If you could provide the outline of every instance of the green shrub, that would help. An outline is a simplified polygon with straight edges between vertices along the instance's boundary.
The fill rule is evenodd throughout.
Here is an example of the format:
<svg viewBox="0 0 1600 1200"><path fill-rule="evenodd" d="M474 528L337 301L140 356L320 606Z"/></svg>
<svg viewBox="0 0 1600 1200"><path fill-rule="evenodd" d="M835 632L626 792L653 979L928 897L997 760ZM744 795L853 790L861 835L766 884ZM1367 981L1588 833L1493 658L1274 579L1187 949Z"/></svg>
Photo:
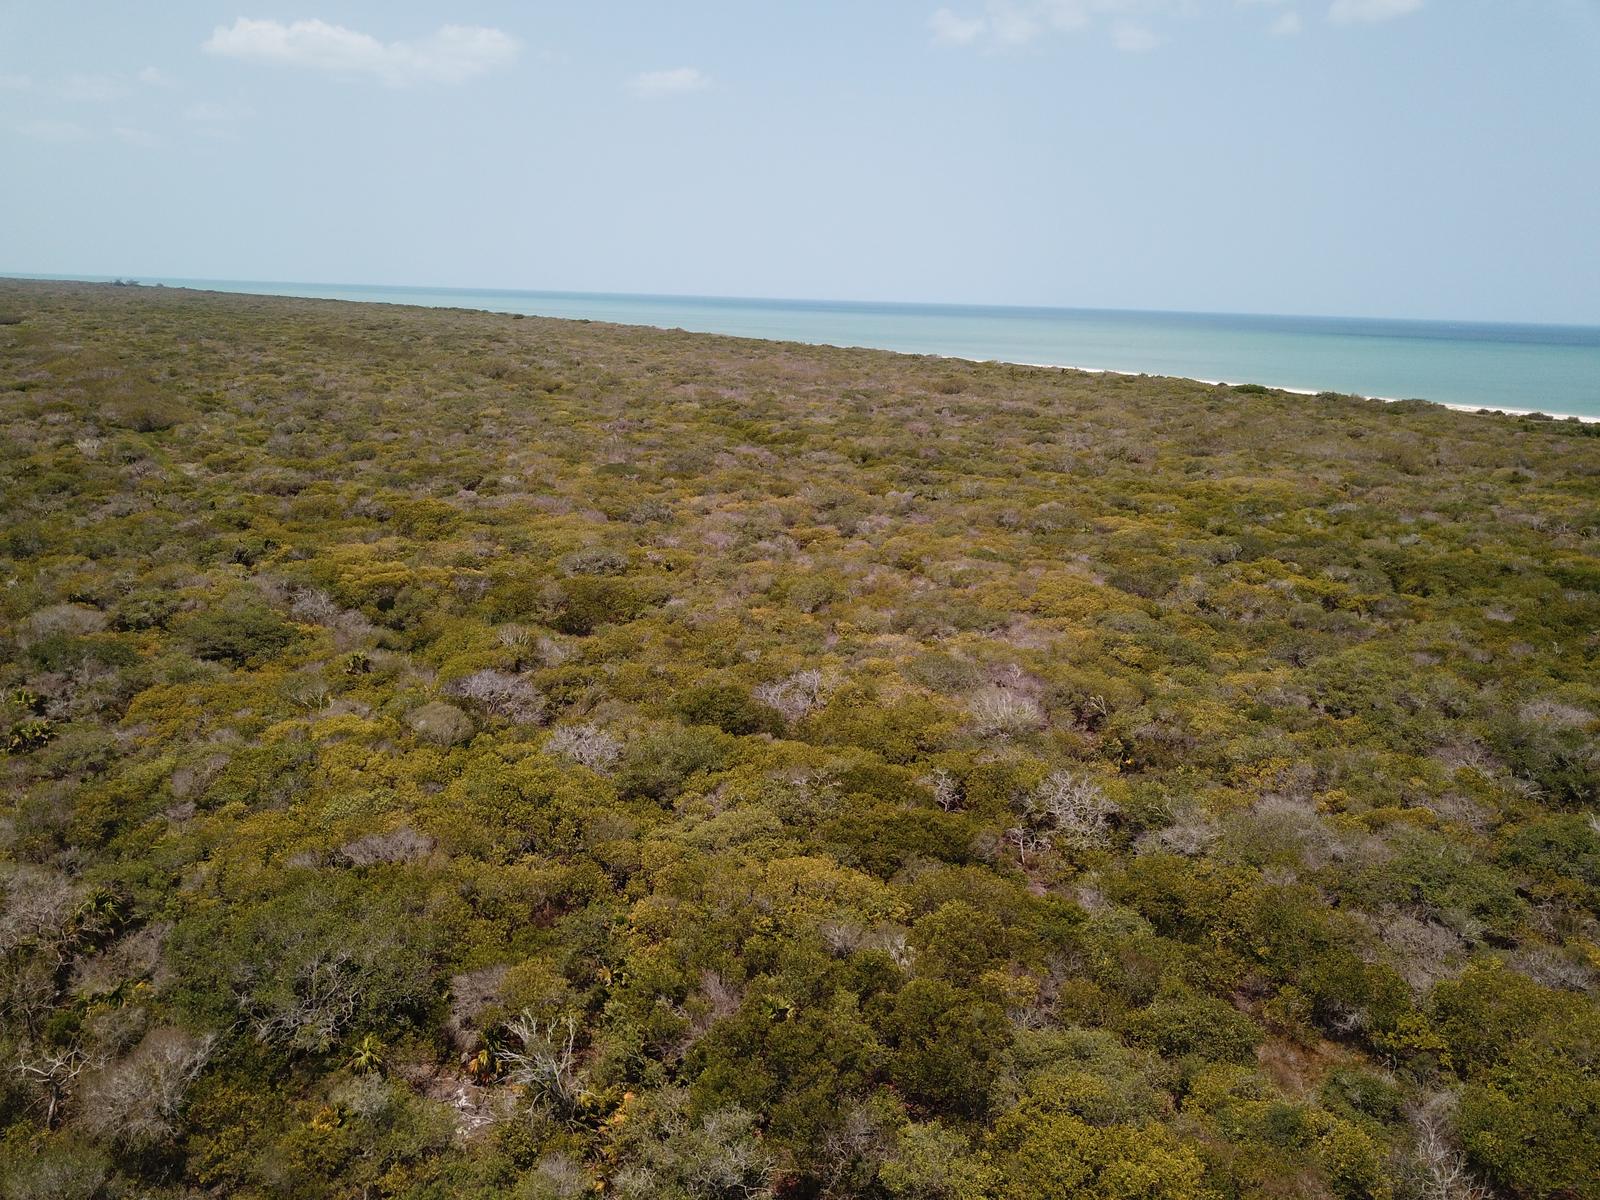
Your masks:
<svg viewBox="0 0 1600 1200"><path fill-rule="evenodd" d="M242 667L257 664L284 651L299 639L299 631L258 598L235 595L214 603L204 611L184 619L179 623L178 631L198 657Z"/></svg>
<svg viewBox="0 0 1600 1200"><path fill-rule="evenodd" d="M1512 866L1545 877L1563 877L1575 880L1590 887L1600 888L1600 830L1590 817L1574 814L1560 814L1533 821L1517 828L1504 839L1501 851L1502 860Z"/></svg>
<svg viewBox="0 0 1600 1200"><path fill-rule="evenodd" d="M1554 1045L1530 1039L1512 1046L1500 1065L1471 1080L1463 1090L1457 1120L1461 1140L1473 1162L1499 1187L1518 1196L1591 1200L1600 1196L1600 1178L1592 1168L1600 1158L1600 1023L1591 1012L1584 1017L1581 1028L1551 1030Z"/></svg>
<svg viewBox="0 0 1600 1200"><path fill-rule="evenodd" d="M675 796L689 778L699 772L717 770L729 762L736 746L728 735L707 727L667 727L649 730L628 744L613 776L620 792L664 801Z"/></svg>
<svg viewBox="0 0 1600 1200"><path fill-rule="evenodd" d="M1129 1019L1126 1029L1129 1037L1168 1058L1192 1056L1208 1061L1253 1062L1256 1047L1262 1039L1261 1030L1252 1020L1226 1003L1207 996L1190 993L1179 993L1162 997Z"/></svg>
<svg viewBox="0 0 1600 1200"><path fill-rule="evenodd" d="M1035 1200L1043 1196L1082 1197L1086 1200L1199 1200L1206 1195L1202 1160L1159 1124L1116 1125L1098 1129L1070 1115L1041 1116L1026 1104L1001 1119L995 1130L999 1184L996 1194L1005 1200Z"/></svg>
<svg viewBox="0 0 1600 1200"><path fill-rule="evenodd" d="M680 718L691 724L713 726L731 734L745 735L763 732L781 736L784 727L781 717L771 708L756 701L747 690L736 685L711 683L691 687L679 693L674 703Z"/></svg>
<svg viewBox="0 0 1600 1200"><path fill-rule="evenodd" d="M585 636L601 626L634 620L655 602L650 590L629 580L594 576L576 576L561 582L551 623L560 632L576 636Z"/></svg>
<svg viewBox="0 0 1600 1200"><path fill-rule="evenodd" d="M981 1116L988 1107L996 1060L1010 1038L1004 1012L996 1005L939 979L913 979L885 1006L879 1026L885 1041L895 1051L889 1069L892 1080L911 1103L968 1116Z"/></svg>
<svg viewBox="0 0 1600 1200"><path fill-rule="evenodd" d="M179 976L178 1000L204 1023L220 1028L240 1021L251 1036L264 1043L298 1051L327 1052L351 1030L423 1020L438 998L435 956L450 934L442 912L422 895L398 885L383 889L352 876L336 880L289 879L275 895L239 903L226 913L203 908L179 921L173 935L173 962Z"/></svg>

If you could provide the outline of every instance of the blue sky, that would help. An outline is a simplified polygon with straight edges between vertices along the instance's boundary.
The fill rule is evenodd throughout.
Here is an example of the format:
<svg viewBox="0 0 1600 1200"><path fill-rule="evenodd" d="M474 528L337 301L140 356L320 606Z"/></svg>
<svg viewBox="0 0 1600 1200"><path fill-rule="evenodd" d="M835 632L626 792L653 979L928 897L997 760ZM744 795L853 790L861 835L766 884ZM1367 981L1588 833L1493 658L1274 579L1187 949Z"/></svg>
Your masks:
<svg viewBox="0 0 1600 1200"><path fill-rule="evenodd" d="M76 273L1600 323L1600 4L1593 0L728 0L724 2L446 3L243 0L243 4L0 0L0 270Z"/></svg>

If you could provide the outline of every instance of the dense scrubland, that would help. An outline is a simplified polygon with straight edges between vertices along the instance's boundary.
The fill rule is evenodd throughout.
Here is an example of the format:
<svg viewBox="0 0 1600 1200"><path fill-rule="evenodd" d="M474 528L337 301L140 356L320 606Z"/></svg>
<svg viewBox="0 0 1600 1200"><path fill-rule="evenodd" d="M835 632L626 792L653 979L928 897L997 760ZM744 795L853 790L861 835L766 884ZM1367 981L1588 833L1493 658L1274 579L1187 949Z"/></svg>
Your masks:
<svg viewBox="0 0 1600 1200"><path fill-rule="evenodd" d="M1397 405L463 312L82 285L0 282L0 425L0 641L4 790L0 845L0 1176L6 1197L577 1197L1406 1198L1600 1197L1600 440L1588 426Z"/></svg>

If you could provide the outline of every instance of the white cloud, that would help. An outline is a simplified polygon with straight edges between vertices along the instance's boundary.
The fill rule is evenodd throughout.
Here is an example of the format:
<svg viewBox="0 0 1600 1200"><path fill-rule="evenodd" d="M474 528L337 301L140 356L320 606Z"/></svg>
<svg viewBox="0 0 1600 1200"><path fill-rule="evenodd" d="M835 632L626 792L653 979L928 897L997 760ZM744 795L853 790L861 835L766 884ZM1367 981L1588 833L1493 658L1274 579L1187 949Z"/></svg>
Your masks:
<svg viewBox="0 0 1600 1200"><path fill-rule="evenodd" d="M1270 34L1290 37L1305 29L1304 7L1295 0L964 0L964 4L952 0L952 6L937 8L927 20L934 44L999 49L1021 47L1049 34L1073 34L1096 29L1121 51L1138 52L1154 49L1185 24L1218 17L1240 8L1260 12ZM1421 9L1426 0L1323 0L1329 20L1335 24L1374 23L1400 17Z"/></svg>
<svg viewBox="0 0 1600 1200"><path fill-rule="evenodd" d="M1155 49L1159 44L1159 39L1154 32L1145 26L1127 23L1119 23L1114 26L1111 33L1113 44L1120 50L1131 53L1142 53Z"/></svg>
<svg viewBox="0 0 1600 1200"><path fill-rule="evenodd" d="M1131 13L1154 8L1173 7L1162 0L1040 0L1039 7L1042 11L1045 22L1053 29L1060 31L1070 31L1087 27L1096 15ZM1180 7L1184 0L1179 0Z"/></svg>
<svg viewBox="0 0 1600 1200"><path fill-rule="evenodd" d="M146 130L136 127L118 126L113 129L113 134L125 144L139 148L150 149L158 146L162 143L157 136Z"/></svg>
<svg viewBox="0 0 1600 1200"><path fill-rule="evenodd" d="M98 103L113 100L125 94L126 88L119 80L111 76L79 73L68 76L57 85L55 90L58 95L70 101Z"/></svg>
<svg viewBox="0 0 1600 1200"><path fill-rule="evenodd" d="M185 119L198 125L218 125L227 124L251 115L251 110L247 108L210 101L202 100L187 106L182 114Z"/></svg>
<svg viewBox="0 0 1600 1200"><path fill-rule="evenodd" d="M202 47L208 53L271 64L309 68L346 76L371 76L395 87L421 82L459 83L512 61L519 49L516 40L502 31L488 27L446 25L421 40L383 42L373 36L315 19L285 23L239 17L231 27L218 26Z"/></svg>
<svg viewBox="0 0 1600 1200"><path fill-rule="evenodd" d="M230 141L237 139L240 123L255 114L248 106L202 100L186 106L181 115L188 124L192 134L211 140Z"/></svg>
<svg viewBox="0 0 1600 1200"><path fill-rule="evenodd" d="M176 86L175 81L159 68L152 66L147 66L140 71L137 76L139 82L147 86L169 88Z"/></svg>
<svg viewBox="0 0 1600 1200"><path fill-rule="evenodd" d="M964 18L946 8L941 8L932 13L929 24L935 42L945 45L967 45L978 39L987 30L987 22L982 18Z"/></svg>
<svg viewBox="0 0 1600 1200"><path fill-rule="evenodd" d="M634 93L644 98L660 98L703 90L710 86L710 78L692 66L645 72L633 77L629 86Z"/></svg>
<svg viewBox="0 0 1600 1200"><path fill-rule="evenodd" d="M1303 31L1304 25L1302 16L1293 6L1296 0L1236 0L1242 6L1276 11L1278 15L1272 19L1268 26L1268 32L1275 36L1284 37L1297 35Z"/></svg>
<svg viewBox="0 0 1600 1200"><path fill-rule="evenodd" d="M1007 0L994 0L987 6L988 16L986 24L996 41L1006 45L1015 46L1031 41L1045 29L1044 22L1040 19L1041 13L1032 6L1011 3Z"/></svg>
<svg viewBox="0 0 1600 1200"><path fill-rule="evenodd" d="M1374 23L1393 19L1413 13L1423 7L1424 0L1333 0L1329 10L1329 19L1337 24Z"/></svg>
<svg viewBox="0 0 1600 1200"><path fill-rule="evenodd" d="M969 45L986 40L995 45L1009 47L1024 45L1047 33L1072 33L1091 28L1099 18L1112 20L1111 35L1114 44L1125 50L1148 50L1159 42L1152 30L1134 18L1165 13L1188 13L1194 0L985 0L980 14L967 15L945 7L934 12L929 21L935 42L947 45Z"/></svg>
<svg viewBox="0 0 1600 1200"><path fill-rule="evenodd" d="M75 142L85 140L89 135L87 129L74 121L47 119L34 119L16 123L14 127L18 133L35 140L53 143Z"/></svg>
<svg viewBox="0 0 1600 1200"><path fill-rule="evenodd" d="M0 90L23 91L31 89L32 85L32 78L25 74L15 74L0 72Z"/></svg>

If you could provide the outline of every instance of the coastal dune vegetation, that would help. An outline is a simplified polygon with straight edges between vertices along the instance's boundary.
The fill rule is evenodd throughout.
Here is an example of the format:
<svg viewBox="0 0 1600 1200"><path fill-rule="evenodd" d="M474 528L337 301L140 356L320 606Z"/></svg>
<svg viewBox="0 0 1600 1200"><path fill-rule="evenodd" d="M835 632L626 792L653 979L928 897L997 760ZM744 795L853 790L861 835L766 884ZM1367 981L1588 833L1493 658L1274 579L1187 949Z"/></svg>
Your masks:
<svg viewBox="0 0 1600 1200"><path fill-rule="evenodd" d="M0 281L0 563L0 1197L880 1198L884 1200L1600 1198L1600 441L1593 426L1368 401L460 311L60 283Z"/></svg>

